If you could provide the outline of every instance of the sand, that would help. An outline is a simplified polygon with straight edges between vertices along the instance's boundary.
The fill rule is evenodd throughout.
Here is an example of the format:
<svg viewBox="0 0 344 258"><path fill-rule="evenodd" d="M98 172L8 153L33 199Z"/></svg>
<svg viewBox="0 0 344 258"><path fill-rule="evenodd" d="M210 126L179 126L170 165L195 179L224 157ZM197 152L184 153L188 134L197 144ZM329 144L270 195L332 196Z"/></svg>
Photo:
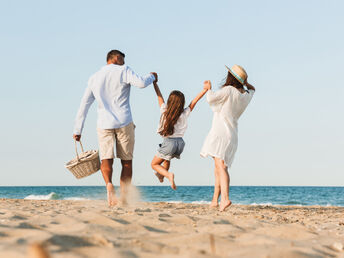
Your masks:
<svg viewBox="0 0 344 258"><path fill-rule="evenodd" d="M24 200L0 199L0 257L44 257L44 250L38 250L42 247L53 257L217 257L344 257L344 207L334 207L257 206L233 205L223 213L200 204L138 203L134 206L109 208L104 201L36 200Z"/></svg>

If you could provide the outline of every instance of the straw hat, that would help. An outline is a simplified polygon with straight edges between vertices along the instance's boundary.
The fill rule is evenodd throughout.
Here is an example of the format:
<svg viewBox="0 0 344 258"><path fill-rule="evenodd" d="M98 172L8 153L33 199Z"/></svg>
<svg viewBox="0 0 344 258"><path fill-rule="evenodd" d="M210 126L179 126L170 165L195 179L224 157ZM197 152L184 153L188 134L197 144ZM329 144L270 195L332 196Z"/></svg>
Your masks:
<svg viewBox="0 0 344 258"><path fill-rule="evenodd" d="M245 81L246 81L248 76L246 72L243 67L242 67L238 65L233 65L232 68L229 68L229 67L225 65L228 70L240 83L244 85Z"/></svg>

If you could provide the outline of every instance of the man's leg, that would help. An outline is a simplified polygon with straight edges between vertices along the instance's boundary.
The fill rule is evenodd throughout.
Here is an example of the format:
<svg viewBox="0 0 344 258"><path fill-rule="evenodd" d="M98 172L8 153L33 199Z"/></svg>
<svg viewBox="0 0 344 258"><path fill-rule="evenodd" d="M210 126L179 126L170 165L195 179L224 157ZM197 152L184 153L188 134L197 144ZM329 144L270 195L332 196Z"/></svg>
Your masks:
<svg viewBox="0 0 344 258"><path fill-rule="evenodd" d="M111 206L115 206L117 203L118 202L116 197L114 187L112 183L112 179L113 167L112 169L113 163L113 159L105 159L101 161L101 171L106 185L107 193L108 205Z"/></svg>
<svg viewBox="0 0 344 258"><path fill-rule="evenodd" d="M117 199L115 195L115 191L112 182L113 165L114 151L114 130L108 129L101 129L97 129L98 136L98 140L101 162L101 171L106 185L107 193L107 197L109 206L113 206L117 204Z"/></svg>
<svg viewBox="0 0 344 258"><path fill-rule="evenodd" d="M121 196L121 200L123 204L125 204L127 203L126 198L128 191L128 189L130 186L132 178L132 160L121 160L122 168L120 180Z"/></svg>

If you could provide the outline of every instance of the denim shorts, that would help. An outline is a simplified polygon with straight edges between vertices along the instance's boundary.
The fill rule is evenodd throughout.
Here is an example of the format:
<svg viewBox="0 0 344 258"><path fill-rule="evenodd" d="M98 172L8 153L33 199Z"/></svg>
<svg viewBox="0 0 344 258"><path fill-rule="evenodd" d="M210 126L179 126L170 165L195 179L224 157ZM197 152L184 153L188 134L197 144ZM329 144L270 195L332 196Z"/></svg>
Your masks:
<svg viewBox="0 0 344 258"><path fill-rule="evenodd" d="M183 151L185 144L184 139L180 137L178 138L164 138L164 140L162 144L159 144L159 146L158 151L156 155L161 158L167 160L171 160L172 158L176 158L180 159L180 155Z"/></svg>

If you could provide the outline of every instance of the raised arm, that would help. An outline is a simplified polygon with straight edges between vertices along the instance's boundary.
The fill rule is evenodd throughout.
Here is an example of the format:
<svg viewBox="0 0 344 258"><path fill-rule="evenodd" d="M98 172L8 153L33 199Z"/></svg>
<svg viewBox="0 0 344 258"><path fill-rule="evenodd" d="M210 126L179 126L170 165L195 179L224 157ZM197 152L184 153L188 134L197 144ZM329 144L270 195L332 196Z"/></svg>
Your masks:
<svg viewBox="0 0 344 258"><path fill-rule="evenodd" d="M156 79L155 75L152 73L148 75L144 76L140 76L135 73L130 67L127 67L125 73L125 79L126 83L128 83L133 86L135 86L139 88L144 88L153 83Z"/></svg>
<svg viewBox="0 0 344 258"><path fill-rule="evenodd" d="M95 98L92 92L88 86L84 94L76 117L75 122L73 133L73 138L78 141L80 140L82 131L83 129L85 120L89 109L93 102L94 102Z"/></svg>
<svg viewBox="0 0 344 258"><path fill-rule="evenodd" d="M153 82L154 87L156 94L158 98L158 103L160 108L163 103L164 105L164 99L158 86L157 82Z"/></svg>
<svg viewBox="0 0 344 258"><path fill-rule="evenodd" d="M211 90L211 85L210 81L205 81L204 83L204 87L202 91L192 100L189 106L190 110L191 111L192 111L197 103L205 94L210 88Z"/></svg>
<svg viewBox="0 0 344 258"><path fill-rule="evenodd" d="M246 81L245 83L245 87L246 86L248 90L254 90L255 92L255 87L250 84Z"/></svg>

